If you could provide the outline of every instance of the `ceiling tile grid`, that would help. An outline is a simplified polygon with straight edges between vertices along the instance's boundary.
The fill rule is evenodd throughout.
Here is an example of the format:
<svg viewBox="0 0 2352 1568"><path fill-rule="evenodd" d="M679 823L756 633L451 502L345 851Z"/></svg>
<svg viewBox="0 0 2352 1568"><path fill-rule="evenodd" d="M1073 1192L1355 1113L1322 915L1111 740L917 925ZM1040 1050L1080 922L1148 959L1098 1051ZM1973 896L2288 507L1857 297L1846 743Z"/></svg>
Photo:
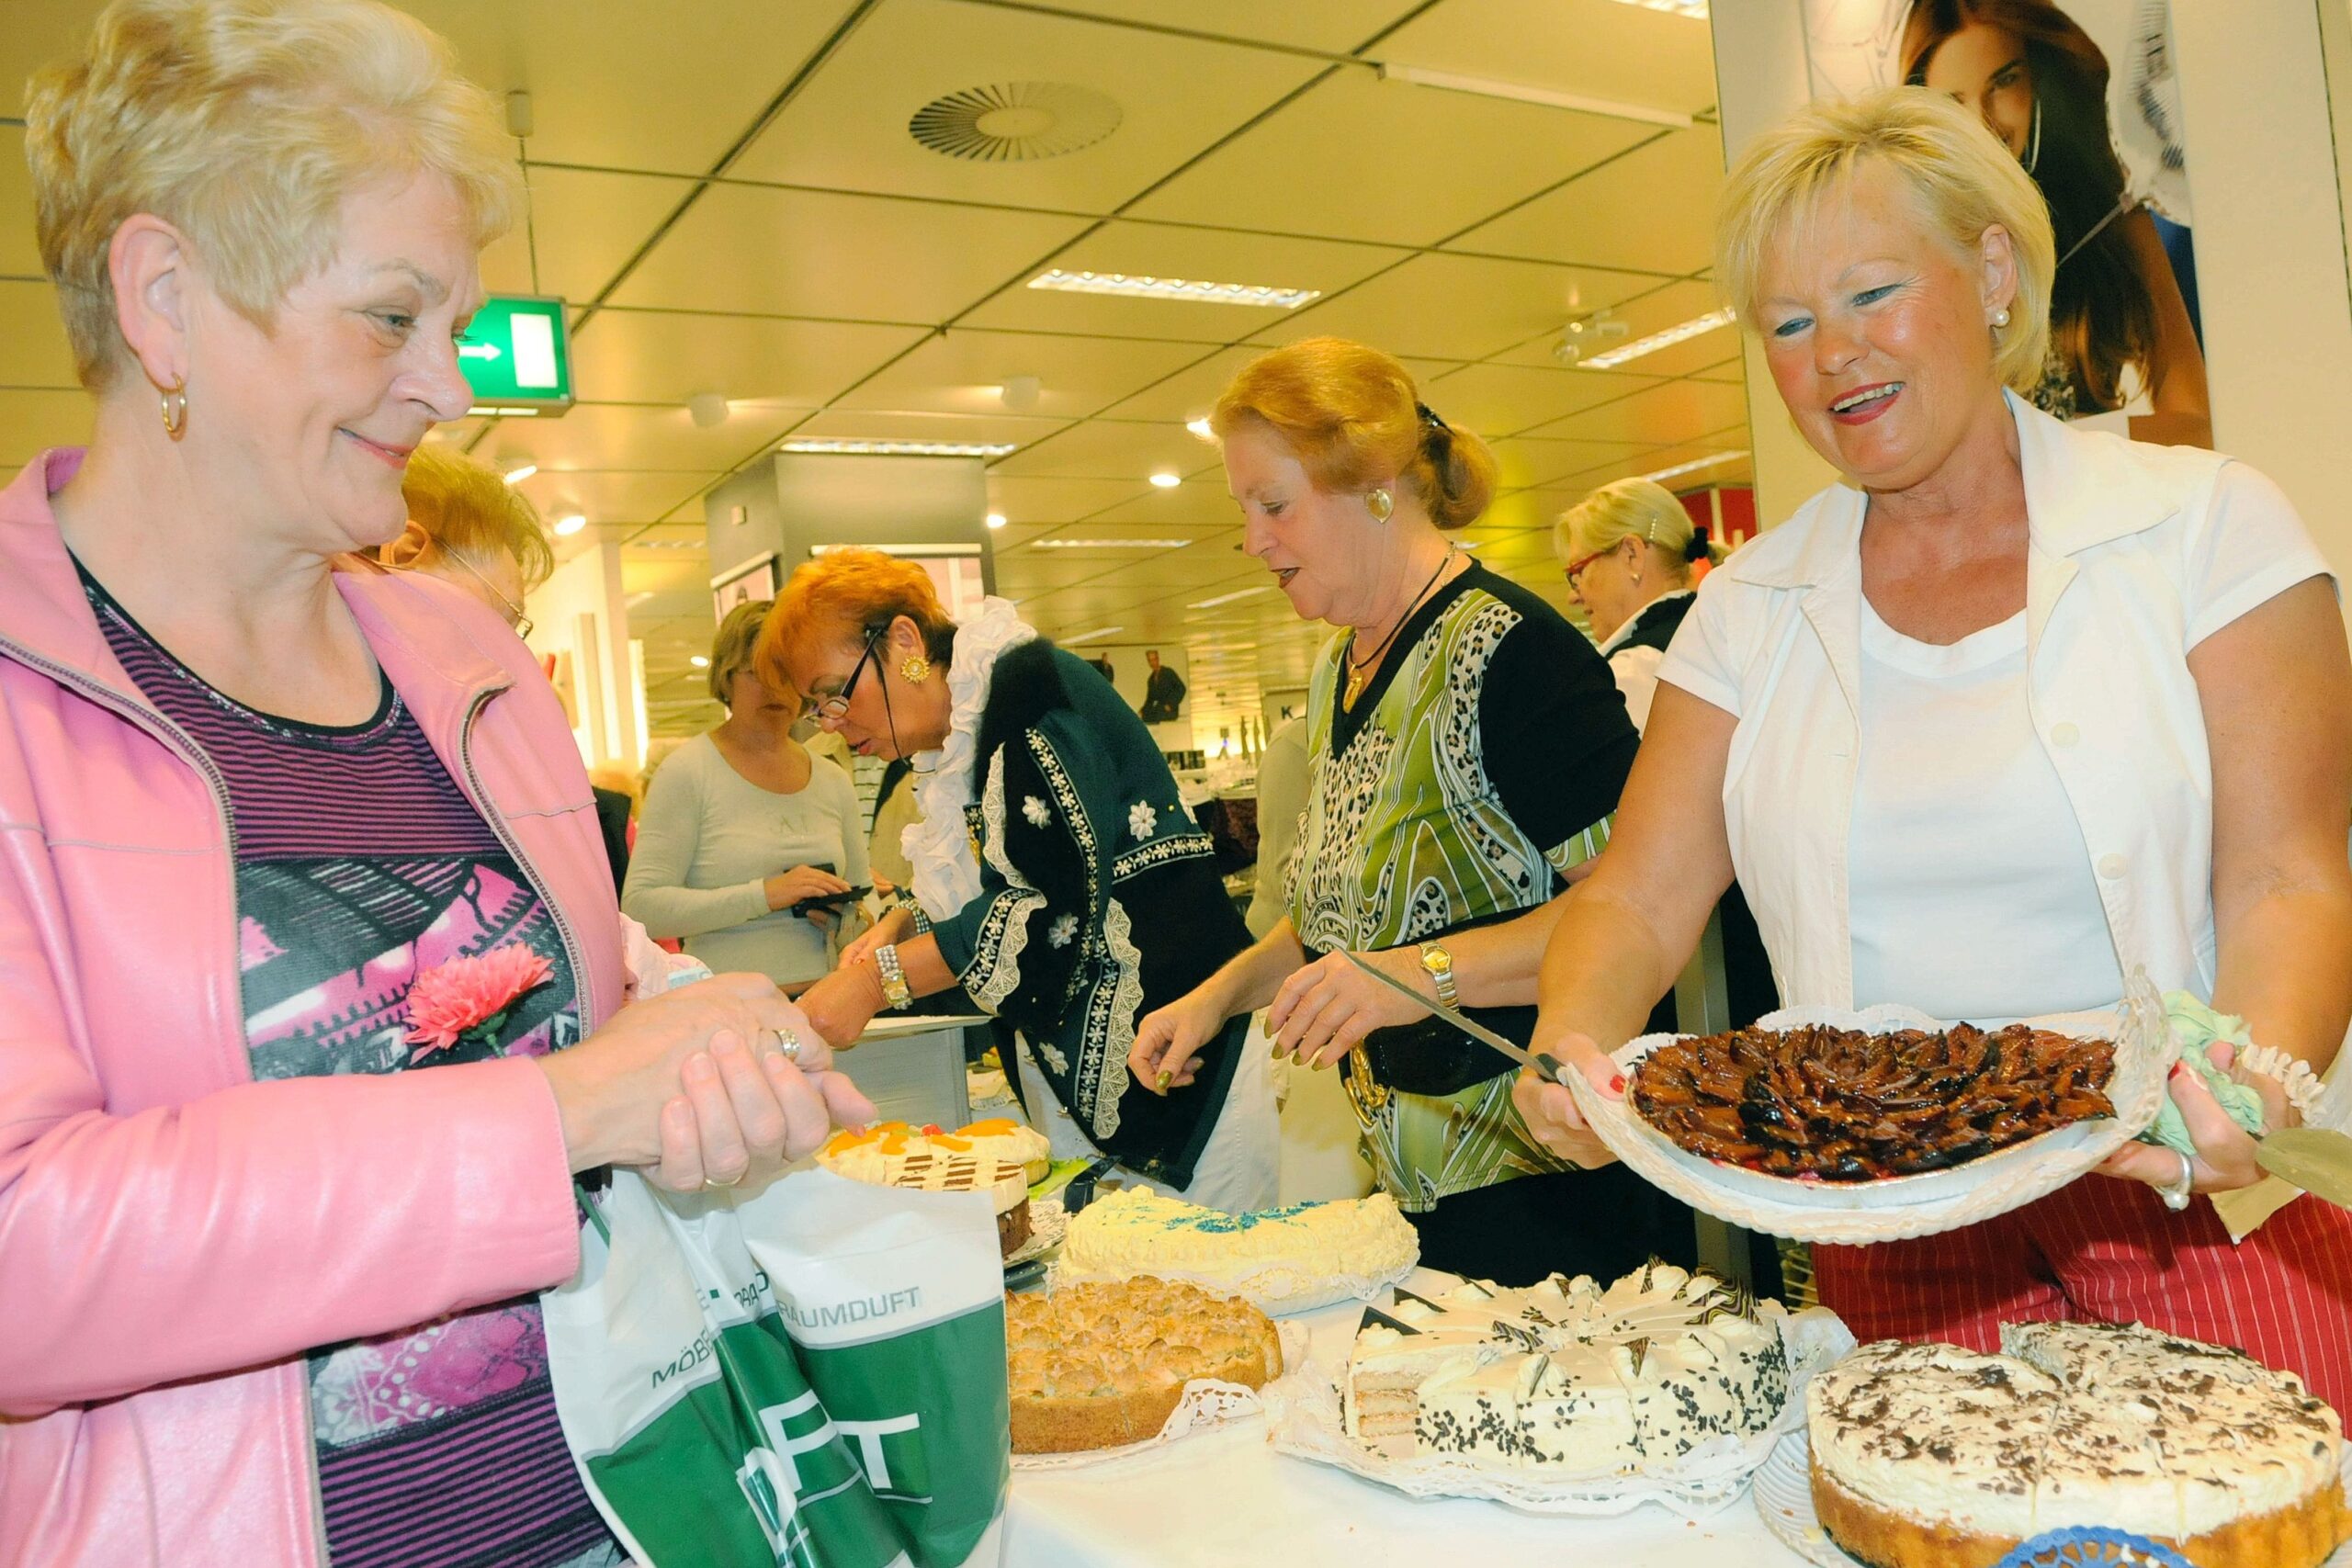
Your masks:
<svg viewBox="0 0 2352 1568"><path fill-rule="evenodd" d="M1706 24L1610 0L701 0L688 7L612 0L396 0L452 40L468 72L496 95L532 94L531 223L484 256L489 287L569 299L580 402L560 420L464 420L442 436L503 468L537 465L521 488L550 519L579 510L594 525L557 542L560 556L616 541L657 734L687 733L715 715L689 660L712 631L702 496L792 436L975 442L1012 447L988 468L999 586L1046 632L1181 638L1192 650L1204 734L1255 712L1259 690L1300 681L1328 629L1302 624L1247 553L1214 446L1185 429L1256 353L1317 333L1354 336L1401 355L1432 407L1496 443L1503 492L1466 541L1500 570L1563 603L1547 535L1556 512L1607 479L1704 459L1682 486L1743 478L1746 407L1736 328L1718 329L1605 369L1555 353L1569 322L1589 323L1583 360L1714 310L1707 253L1721 164ZM84 435L89 417L34 249L20 127L0 123L0 463ZM1109 103L1111 128L1057 157L1009 156L1055 130L1053 111L1010 104L971 119L967 141L1009 155L954 158L917 143L913 118L933 101L1030 82ZM1307 290L1299 307L1030 288L1046 269ZM80 43L99 0L16 0L0 64L15 79ZM1563 108L1385 76L1382 63L1607 101L1626 114ZM697 424L684 404L707 392L727 400L723 420Z"/></svg>

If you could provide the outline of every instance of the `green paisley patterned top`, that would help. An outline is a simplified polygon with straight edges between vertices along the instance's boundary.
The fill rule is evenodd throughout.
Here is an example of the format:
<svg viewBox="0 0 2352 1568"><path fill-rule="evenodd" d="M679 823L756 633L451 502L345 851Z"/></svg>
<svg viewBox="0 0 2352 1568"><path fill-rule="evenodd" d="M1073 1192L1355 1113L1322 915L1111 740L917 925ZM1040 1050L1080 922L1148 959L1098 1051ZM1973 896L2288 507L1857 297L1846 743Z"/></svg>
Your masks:
<svg viewBox="0 0 2352 1568"><path fill-rule="evenodd" d="M1351 711L1339 702L1345 636L1335 637L1317 660L1309 699L1310 786L1294 866L1290 912L1307 953L1395 948L1537 906L1560 891L1566 871L1600 852L1639 740L1606 664L1589 641L1533 594L1474 563L1412 615L1397 635L1397 648ZM1405 1093L1379 1081L1362 1048L1345 1067L1367 1157L1380 1184L1408 1211L1426 1212L1441 1199L1512 1178L1568 1168L1529 1140L1510 1101L1511 1068L1490 1052L1498 1074L1446 1094Z"/></svg>

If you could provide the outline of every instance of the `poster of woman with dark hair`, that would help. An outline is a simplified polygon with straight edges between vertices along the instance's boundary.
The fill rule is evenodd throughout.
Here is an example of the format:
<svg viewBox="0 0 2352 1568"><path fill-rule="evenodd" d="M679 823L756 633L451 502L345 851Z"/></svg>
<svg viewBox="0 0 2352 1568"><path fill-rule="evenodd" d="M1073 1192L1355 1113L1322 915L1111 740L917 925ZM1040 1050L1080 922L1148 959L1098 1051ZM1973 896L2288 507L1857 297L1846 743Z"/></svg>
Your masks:
<svg viewBox="0 0 2352 1568"><path fill-rule="evenodd" d="M2187 229L2186 166L2170 74L2169 13L2165 0L2074 0L2069 9L2047 0L1807 0L1808 36L1817 88L1843 92L1897 80L1947 95L1977 113L2032 175L2050 205L2060 263L2052 290L2050 359L2033 400L2064 418L2124 414L2135 440L2210 446L2212 442L2205 369L2196 317L2193 259Z"/></svg>

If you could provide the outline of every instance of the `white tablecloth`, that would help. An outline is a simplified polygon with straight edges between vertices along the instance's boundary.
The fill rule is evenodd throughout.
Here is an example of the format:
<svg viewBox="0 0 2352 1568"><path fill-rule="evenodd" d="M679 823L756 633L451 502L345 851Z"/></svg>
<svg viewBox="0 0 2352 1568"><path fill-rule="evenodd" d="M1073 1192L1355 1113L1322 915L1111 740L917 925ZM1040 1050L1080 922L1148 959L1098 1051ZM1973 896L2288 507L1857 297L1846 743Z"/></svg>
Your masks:
<svg viewBox="0 0 2352 1568"><path fill-rule="evenodd" d="M1521 1560L1539 1551L1543 1561L1605 1563L1613 1568L1802 1568L1803 1560L1772 1540L1746 1493L1718 1514L1692 1522L1651 1505L1612 1518L1536 1517L1481 1500L1418 1500L1335 1469L1275 1452L1267 1444L1263 1417L1253 1416L1129 1459L1069 1470L1014 1472L1006 1515L1005 1568L1159 1568L1163 1565L1275 1565L1280 1568L1407 1568ZM1320 1361L1341 1361L1362 1308L1353 1303L1308 1315Z"/></svg>

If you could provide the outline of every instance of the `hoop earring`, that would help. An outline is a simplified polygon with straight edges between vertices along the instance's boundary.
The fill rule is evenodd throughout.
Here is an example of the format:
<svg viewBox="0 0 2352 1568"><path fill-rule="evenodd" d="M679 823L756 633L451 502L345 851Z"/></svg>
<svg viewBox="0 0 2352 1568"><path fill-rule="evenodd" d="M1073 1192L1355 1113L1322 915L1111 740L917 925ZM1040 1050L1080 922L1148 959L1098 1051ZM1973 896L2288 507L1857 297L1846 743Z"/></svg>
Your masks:
<svg viewBox="0 0 2352 1568"><path fill-rule="evenodd" d="M910 656L902 662L899 670L902 678L910 683L919 683L926 679L931 671L931 665L928 660L921 656Z"/></svg>
<svg viewBox="0 0 2352 1568"><path fill-rule="evenodd" d="M1394 497L1386 488L1376 488L1367 493L1366 502L1367 508L1377 522L1385 524L1390 520L1394 508Z"/></svg>
<svg viewBox="0 0 2352 1568"><path fill-rule="evenodd" d="M184 389L185 379L172 387L162 390L160 397L162 421L168 436L175 441L181 439L187 427L187 400Z"/></svg>
<svg viewBox="0 0 2352 1568"><path fill-rule="evenodd" d="M2036 173L2041 145L2043 116L2041 92L2037 86L2027 149L2021 160L2022 166L2030 175Z"/></svg>

